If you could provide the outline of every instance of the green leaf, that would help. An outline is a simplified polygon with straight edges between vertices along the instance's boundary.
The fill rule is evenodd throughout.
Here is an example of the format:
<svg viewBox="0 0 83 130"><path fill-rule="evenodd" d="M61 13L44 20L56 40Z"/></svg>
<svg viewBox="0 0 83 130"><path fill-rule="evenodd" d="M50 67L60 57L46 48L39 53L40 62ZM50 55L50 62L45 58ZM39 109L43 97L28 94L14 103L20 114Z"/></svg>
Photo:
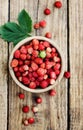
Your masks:
<svg viewBox="0 0 83 130"><path fill-rule="evenodd" d="M19 24L26 32L30 33L32 30L32 22L31 18L27 12L23 9L19 14L18 16L18 20Z"/></svg>

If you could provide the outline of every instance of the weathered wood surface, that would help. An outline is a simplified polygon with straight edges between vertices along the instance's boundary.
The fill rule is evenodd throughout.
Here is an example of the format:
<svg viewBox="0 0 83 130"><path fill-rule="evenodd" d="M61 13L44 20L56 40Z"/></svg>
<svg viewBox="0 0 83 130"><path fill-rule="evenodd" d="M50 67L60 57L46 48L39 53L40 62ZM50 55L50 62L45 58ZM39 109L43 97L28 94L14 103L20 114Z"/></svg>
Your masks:
<svg viewBox="0 0 83 130"><path fill-rule="evenodd" d="M83 65L82 67L83 59L83 53L82 51L83 47L82 43L83 31L83 24L82 26L83 18L83 14L82 12L83 4L82 0L78 1L66 0L62 0L63 6L61 9L57 9L53 7L53 2L54 4L55 0L21 0L10 0L8 3L8 0L0 0L0 24L2 24L8 20L12 21L16 21L17 19L18 14L21 10L25 8L28 11L32 18L34 23L43 19L47 20L47 24L46 28L35 31L33 28L33 35L39 35L44 36L47 31L50 31L52 34L52 39L59 45L62 50L64 55L65 69L66 70L70 68L71 72L71 78L67 83L67 80L63 78L59 86L55 86L57 93L55 97L50 97L49 98L48 93L40 94L32 94L28 92L26 92L17 86L13 81L8 72L7 67L8 59L8 55L10 55L13 48L13 44L9 44L9 46L0 39L0 49L1 47L0 56L0 90L0 130L28 130L26 129L33 130L69 130L67 129L74 130L83 130L83 120L82 122L83 116L83 102L82 104L83 98L82 94L83 92L82 86L83 84L82 80L83 74ZM37 96L41 96L43 99L43 103L40 105L38 105L40 111L37 115L33 115L33 113L31 112L25 115L22 111L22 107L23 105L27 105L32 106L32 104L35 104L34 99ZM23 126L22 123L22 119L26 117L31 117L29 116L34 116L36 119L36 123L27 127ZM43 15L43 11L46 7L50 8L52 12L51 15L47 16ZM20 100L16 95L20 92L26 93L25 94L25 100Z"/></svg>
<svg viewBox="0 0 83 130"><path fill-rule="evenodd" d="M7 130L7 65L8 51L8 47L7 43L0 39L0 130ZM1 0L0 1L0 25L6 22L7 22L8 18L8 0L3 1Z"/></svg>

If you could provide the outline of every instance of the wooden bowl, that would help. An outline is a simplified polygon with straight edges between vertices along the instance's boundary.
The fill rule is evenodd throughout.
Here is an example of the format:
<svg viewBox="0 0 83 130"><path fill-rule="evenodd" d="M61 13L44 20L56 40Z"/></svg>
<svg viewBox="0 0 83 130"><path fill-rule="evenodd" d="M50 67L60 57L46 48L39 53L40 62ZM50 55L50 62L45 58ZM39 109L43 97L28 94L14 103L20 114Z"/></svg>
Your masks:
<svg viewBox="0 0 83 130"><path fill-rule="evenodd" d="M55 86L59 84L63 76L64 72L64 60L62 51L61 51L59 46L53 41L47 38L40 36L32 36L34 37L30 37L23 40L18 43L14 48L10 56L9 61L9 69L11 76L17 85L21 87L23 89L30 92L35 93L40 93L48 91L54 87ZM14 55L14 53L18 48L32 40L35 39L47 41L56 48L61 58L61 70L60 74L57 79L56 78L55 84L51 85L44 89L31 89L27 87L20 82L18 80L16 77L12 68L11 65L10 65Z"/></svg>

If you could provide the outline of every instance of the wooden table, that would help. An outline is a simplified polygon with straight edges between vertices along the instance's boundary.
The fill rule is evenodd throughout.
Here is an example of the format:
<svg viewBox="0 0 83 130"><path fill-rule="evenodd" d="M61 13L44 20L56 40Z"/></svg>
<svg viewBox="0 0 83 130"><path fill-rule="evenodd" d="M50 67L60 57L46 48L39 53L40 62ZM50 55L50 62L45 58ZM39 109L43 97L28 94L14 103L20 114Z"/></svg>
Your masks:
<svg viewBox="0 0 83 130"><path fill-rule="evenodd" d="M52 39L59 45L62 50L64 54L65 71L66 70L72 71L71 72L71 79L67 80L63 78L59 86L55 86L57 93L55 97L49 97L48 93L38 94L33 94L24 91L14 83L10 75L9 76L8 66L8 62L10 54L13 48L13 47L12 43L9 44L0 39L0 130L83 130L83 1L81 0L62 0L63 6L61 9L57 9L53 7L53 2L54 4L55 0L0 0L0 25L1 25L8 21L16 21L17 15L24 7L32 17L34 23L43 19L47 20L47 27L43 29L36 31L33 28L33 35L39 35L44 36L47 31L51 32L52 34ZM43 103L40 105L38 105L39 109L40 112L35 116L36 120L39 120L39 123L36 122L34 125L29 125L31 126L26 127L22 125L22 118L27 117L33 116L32 111L28 114L24 114L21 109L23 105L27 105L31 106L34 102L34 97L36 96L41 96L43 99ZM43 11L46 7L50 8L52 12L50 16L44 16ZM20 92L26 93L25 94L25 100L20 100L16 95Z"/></svg>

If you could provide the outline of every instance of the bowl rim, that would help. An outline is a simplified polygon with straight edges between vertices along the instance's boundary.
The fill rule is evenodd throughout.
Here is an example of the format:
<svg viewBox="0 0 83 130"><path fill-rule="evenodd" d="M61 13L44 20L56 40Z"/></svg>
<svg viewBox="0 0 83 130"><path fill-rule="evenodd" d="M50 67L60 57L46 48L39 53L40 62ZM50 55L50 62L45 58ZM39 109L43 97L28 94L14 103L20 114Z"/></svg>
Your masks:
<svg viewBox="0 0 83 130"><path fill-rule="evenodd" d="M17 85L26 91L34 93L40 93L45 92L50 90L55 86L59 84L63 76L64 72L64 57L62 52L59 46L52 40L42 36L34 36L26 38L18 43L13 49L9 58L9 71L12 78ZM57 50L61 58L62 64L60 65L62 65L60 74L54 84L55 85L51 85L46 88L42 89L31 89L27 87L20 82L19 81L16 77L12 68L11 65L10 65L13 58L13 55L16 50L21 46L24 44L25 44L30 41L32 40L35 39L47 41L54 46Z"/></svg>

